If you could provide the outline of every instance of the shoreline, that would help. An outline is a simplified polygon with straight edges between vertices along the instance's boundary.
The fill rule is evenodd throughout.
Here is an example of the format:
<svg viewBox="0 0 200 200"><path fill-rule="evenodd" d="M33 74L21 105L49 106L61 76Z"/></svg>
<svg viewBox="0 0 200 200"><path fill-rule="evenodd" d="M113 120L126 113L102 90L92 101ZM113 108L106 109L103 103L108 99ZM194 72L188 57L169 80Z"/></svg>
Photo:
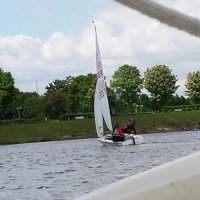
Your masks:
<svg viewBox="0 0 200 200"><path fill-rule="evenodd" d="M33 143L44 142L51 142L71 140L88 139L97 138L96 136L92 137L94 136L85 135L85 133L84 132L82 136L80 132L78 136L73 134L74 135L65 135L61 137L56 139L52 139L38 138L36 140L20 142L21 141L16 142L0 143L0 146L8 145L23 144ZM150 132L143 133L139 133L140 135L147 134L169 133L178 132L182 132L182 133L186 132L195 131L199 131L200 129L198 128L194 128L186 130L173 129L165 128L164 129L157 131L159 130L157 130Z"/></svg>

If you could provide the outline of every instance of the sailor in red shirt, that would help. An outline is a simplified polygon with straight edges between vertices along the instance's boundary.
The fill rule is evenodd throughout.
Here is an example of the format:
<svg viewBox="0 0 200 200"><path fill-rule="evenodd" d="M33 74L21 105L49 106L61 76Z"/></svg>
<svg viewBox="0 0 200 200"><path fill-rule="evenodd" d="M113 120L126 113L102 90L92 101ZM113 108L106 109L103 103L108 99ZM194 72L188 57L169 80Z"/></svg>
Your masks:
<svg viewBox="0 0 200 200"><path fill-rule="evenodd" d="M118 123L117 123L114 128L113 131L113 141L117 142L118 141L124 141L124 133L122 129L120 128Z"/></svg>

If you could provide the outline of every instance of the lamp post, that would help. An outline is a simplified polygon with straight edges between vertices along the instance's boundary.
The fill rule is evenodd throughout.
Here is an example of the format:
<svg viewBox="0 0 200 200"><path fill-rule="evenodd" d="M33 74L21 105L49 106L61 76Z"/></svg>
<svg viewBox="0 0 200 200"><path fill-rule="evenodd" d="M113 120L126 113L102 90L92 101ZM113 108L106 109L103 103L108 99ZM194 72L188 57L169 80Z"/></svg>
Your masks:
<svg viewBox="0 0 200 200"><path fill-rule="evenodd" d="M17 107L18 115L18 119L20 120L21 119L20 110L23 108L21 107Z"/></svg>

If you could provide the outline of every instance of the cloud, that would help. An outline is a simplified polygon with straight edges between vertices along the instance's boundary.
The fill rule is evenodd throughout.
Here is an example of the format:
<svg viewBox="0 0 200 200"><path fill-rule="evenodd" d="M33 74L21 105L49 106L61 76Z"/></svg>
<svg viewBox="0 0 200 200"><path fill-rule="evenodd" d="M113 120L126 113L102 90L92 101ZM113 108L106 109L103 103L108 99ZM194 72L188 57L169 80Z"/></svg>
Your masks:
<svg viewBox="0 0 200 200"><path fill-rule="evenodd" d="M64 33L58 32L53 34L52 34L50 38L47 42L43 44L42 51L45 60L48 61L53 62L58 61L66 63L66 60L71 58L74 54L73 47L74 43L72 38L69 37L64 35Z"/></svg>
<svg viewBox="0 0 200 200"><path fill-rule="evenodd" d="M147 17L135 11L123 6L118 6L100 12L96 17L95 23L96 23L100 48L104 70L107 80L111 79L114 72L120 65L127 64L137 66L141 72L142 77L147 67L151 67L157 64L164 64L170 67L173 73L177 75L181 86L178 90L179 95L184 93L184 82L189 71L195 71L199 70L199 53L200 39L183 32L167 26L153 19ZM3 70L10 71L15 79L16 87L23 91L36 91L36 81L41 94L45 92L45 87L50 83L56 79L63 79L68 76L73 76L90 73L95 73L95 40L93 26L89 23L79 34L71 35L67 35L62 32L56 32L51 34L49 38L43 39L36 37L24 35L18 35L11 37L0 37L0 63ZM200 13L200 4L197 0L192 4L188 2L183 3L179 0L174 1L168 0L163 0L162 3L167 5L170 4L174 8L180 8L183 12L196 13Z"/></svg>
<svg viewBox="0 0 200 200"><path fill-rule="evenodd" d="M108 18L109 12L102 14L102 18L108 23L118 25L119 23L123 30L120 35L117 36L118 46L117 48L122 48L119 54L121 55L117 54L117 61L121 60L125 63L138 66L143 73L147 68L157 64L165 64L170 67L177 76L181 85L177 92L182 95L185 89L184 84L187 74L191 71L195 71L199 70L199 54L198 50L199 48L200 42L199 38L190 35L174 28L169 27L153 19L147 17L135 11L128 8L119 8L113 11L110 18ZM187 3L187 6L183 5L183 12L186 12L188 8L194 11L199 7L200 3L197 1L195 1L196 5L191 8L190 5L191 1ZM176 1L176 5L182 5L182 1ZM116 51L117 47L114 45L114 51ZM170 0L165 3L172 2ZM114 31L112 35L115 35Z"/></svg>
<svg viewBox="0 0 200 200"><path fill-rule="evenodd" d="M95 54L94 49L88 49L87 42L81 41L77 38L77 40L64 34L65 33L53 33L47 41L43 41L40 39L29 36L23 35L19 35L12 37L0 37L0 61L2 68L6 71L10 71L15 79L16 87L23 91L36 91L36 81L40 92L43 93L46 85L56 79L63 79L68 76L73 75L78 75L84 73L89 73L88 68L88 63L90 63L90 60L94 61L94 56ZM95 65L95 61L91 63L93 64L89 66ZM95 73L95 66L93 71ZM89 53L83 53L85 52L91 52Z"/></svg>

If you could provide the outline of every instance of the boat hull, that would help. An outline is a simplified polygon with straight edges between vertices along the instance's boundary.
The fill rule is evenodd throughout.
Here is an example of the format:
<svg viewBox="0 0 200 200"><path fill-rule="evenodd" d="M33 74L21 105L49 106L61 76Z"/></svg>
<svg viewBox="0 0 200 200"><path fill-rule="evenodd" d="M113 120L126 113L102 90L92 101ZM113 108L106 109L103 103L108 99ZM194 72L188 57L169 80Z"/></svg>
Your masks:
<svg viewBox="0 0 200 200"><path fill-rule="evenodd" d="M132 145L136 145L144 143L144 139L143 136L139 135L127 134L125 134L125 140L123 141L114 142L112 139L112 135L111 134L107 134L109 135L106 135L98 139L101 143L102 145L109 146L121 146Z"/></svg>
<svg viewBox="0 0 200 200"><path fill-rule="evenodd" d="M200 193L199 189L200 181L200 167L199 163L200 157L200 152L193 154L188 156L156 167L132 176L97 190L87 194L75 200L117 200L167 200L171 199L175 200L189 200L187 199L196 200L200 200Z"/></svg>

